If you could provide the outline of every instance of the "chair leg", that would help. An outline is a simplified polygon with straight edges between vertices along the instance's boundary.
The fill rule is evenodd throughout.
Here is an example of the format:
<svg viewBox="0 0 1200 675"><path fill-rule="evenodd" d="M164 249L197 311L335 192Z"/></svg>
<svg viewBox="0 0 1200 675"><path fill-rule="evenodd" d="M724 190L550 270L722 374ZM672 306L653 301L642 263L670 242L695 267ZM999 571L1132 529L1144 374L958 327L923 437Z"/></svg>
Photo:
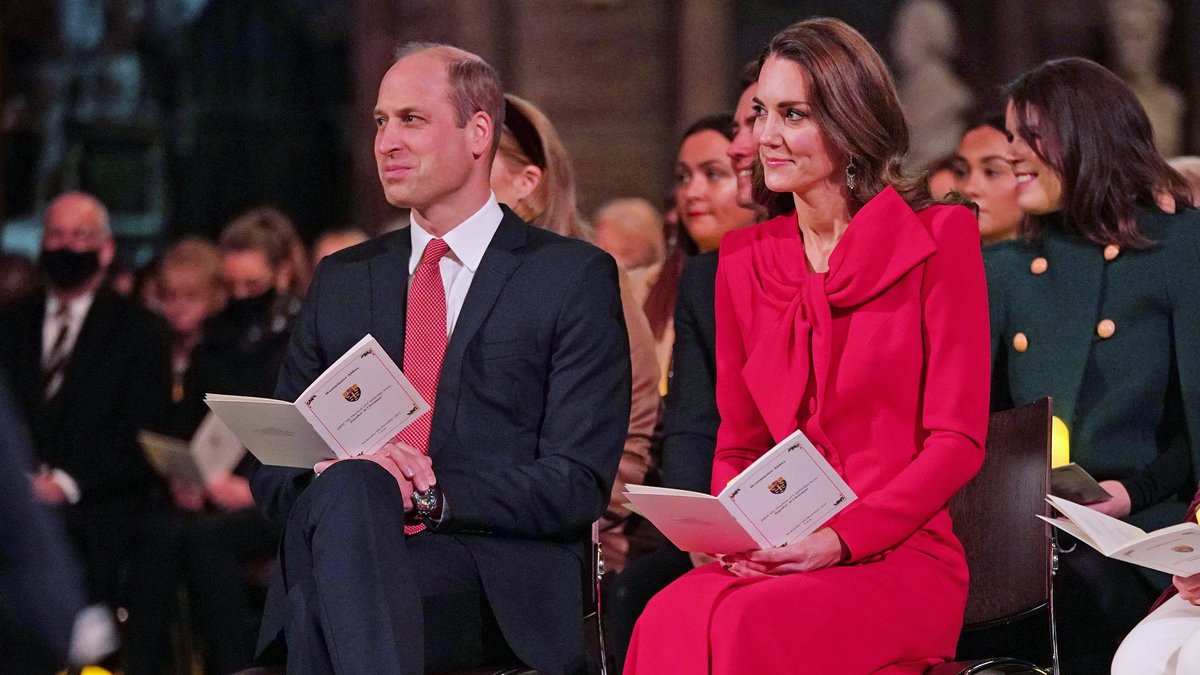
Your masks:
<svg viewBox="0 0 1200 675"><path fill-rule="evenodd" d="M602 580L605 573L605 561L601 544L594 538L593 548L595 567L594 590L599 660L599 675L608 675L608 662L603 618L604 616L602 602Z"/></svg>
<svg viewBox="0 0 1200 675"><path fill-rule="evenodd" d="M1056 528L1050 527L1051 562L1049 573L1049 614L1051 645L1051 666L1053 675L1060 675L1057 628L1055 609L1055 586L1054 582L1059 566L1059 557L1062 552L1059 546Z"/></svg>

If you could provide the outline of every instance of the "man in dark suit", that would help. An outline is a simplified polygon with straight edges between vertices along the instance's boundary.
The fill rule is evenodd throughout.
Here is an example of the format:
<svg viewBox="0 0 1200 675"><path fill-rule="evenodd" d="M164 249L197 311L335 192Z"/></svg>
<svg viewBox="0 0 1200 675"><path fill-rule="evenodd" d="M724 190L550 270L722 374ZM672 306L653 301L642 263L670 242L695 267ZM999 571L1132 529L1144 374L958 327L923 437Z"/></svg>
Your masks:
<svg viewBox="0 0 1200 675"><path fill-rule="evenodd" d="M88 194L73 192L57 197L45 214L40 266L47 280L47 292L0 315L0 365L9 372L19 404L32 430L38 464L32 476L34 498L63 511L69 536L86 564L90 594L97 600L117 603L119 574L136 540L140 518L154 489L151 474L136 441L136 432L157 418L160 402L166 401L166 358L162 327L152 316L101 287L115 249L104 205Z"/></svg>
<svg viewBox="0 0 1200 675"><path fill-rule="evenodd" d="M419 44L407 46L380 83L375 152L383 189L391 204L412 208L412 226L329 256L320 264L292 338L276 395L291 400L367 332L376 337L434 408L375 454L317 466L313 472L260 466L251 482L258 503L286 524L277 579L272 585L260 638L260 650L284 642L289 672L421 673L495 662L514 656L543 673L577 672L584 669L581 586L591 523L603 513L622 450L630 404L630 364L615 265L608 255L585 243L527 225L492 197L488 180L503 117L502 91L495 71L476 56L448 46Z"/></svg>

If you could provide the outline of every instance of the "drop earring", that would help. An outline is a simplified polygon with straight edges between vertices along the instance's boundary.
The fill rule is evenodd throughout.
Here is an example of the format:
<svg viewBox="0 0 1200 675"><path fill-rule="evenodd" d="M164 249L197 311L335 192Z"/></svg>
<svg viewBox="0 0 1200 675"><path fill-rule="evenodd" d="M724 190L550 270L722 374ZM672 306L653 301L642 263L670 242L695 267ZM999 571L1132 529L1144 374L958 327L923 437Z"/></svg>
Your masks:
<svg viewBox="0 0 1200 675"><path fill-rule="evenodd" d="M857 168L856 164L853 158L851 158L848 163L845 170L846 182L847 188L852 192L854 191L856 186Z"/></svg>

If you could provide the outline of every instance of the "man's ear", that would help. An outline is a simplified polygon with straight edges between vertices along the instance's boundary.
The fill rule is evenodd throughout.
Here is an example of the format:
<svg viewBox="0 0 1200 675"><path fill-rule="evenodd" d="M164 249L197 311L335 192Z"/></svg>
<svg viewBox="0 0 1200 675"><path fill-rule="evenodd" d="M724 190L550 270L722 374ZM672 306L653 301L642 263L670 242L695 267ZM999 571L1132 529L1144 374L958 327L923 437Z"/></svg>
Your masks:
<svg viewBox="0 0 1200 675"><path fill-rule="evenodd" d="M99 260L101 269L107 269L111 264L115 256L116 245L115 240L110 234L99 249Z"/></svg>
<svg viewBox="0 0 1200 675"><path fill-rule="evenodd" d="M493 121L488 114L482 111L478 111L472 115L467 124L470 134L470 141L473 154L477 157L481 157L491 153L493 135L500 132L494 127Z"/></svg>

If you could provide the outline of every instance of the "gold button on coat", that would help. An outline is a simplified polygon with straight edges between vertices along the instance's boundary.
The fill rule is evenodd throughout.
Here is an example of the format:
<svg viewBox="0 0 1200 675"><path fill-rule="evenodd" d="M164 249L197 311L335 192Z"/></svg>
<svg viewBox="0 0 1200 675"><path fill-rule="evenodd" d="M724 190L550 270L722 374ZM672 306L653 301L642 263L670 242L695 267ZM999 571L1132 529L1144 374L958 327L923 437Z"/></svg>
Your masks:
<svg viewBox="0 0 1200 675"><path fill-rule="evenodd" d="M1029 344L1027 336L1022 332L1018 332L1013 337L1012 343L1015 350L1022 353L1027 351Z"/></svg>
<svg viewBox="0 0 1200 675"><path fill-rule="evenodd" d="M1103 339L1107 339L1111 337L1115 334L1115 323L1109 319L1104 319L1098 323L1096 331L1098 336Z"/></svg>
<svg viewBox="0 0 1200 675"><path fill-rule="evenodd" d="M1103 254L1105 261L1111 261L1117 258L1120 253L1120 246L1113 244L1109 244L1104 249Z"/></svg>
<svg viewBox="0 0 1200 675"><path fill-rule="evenodd" d="M1046 272L1048 268L1048 262L1046 258L1042 257L1037 257L1031 262L1030 269L1031 273L1035 275L1040 275Z"/></svg>

